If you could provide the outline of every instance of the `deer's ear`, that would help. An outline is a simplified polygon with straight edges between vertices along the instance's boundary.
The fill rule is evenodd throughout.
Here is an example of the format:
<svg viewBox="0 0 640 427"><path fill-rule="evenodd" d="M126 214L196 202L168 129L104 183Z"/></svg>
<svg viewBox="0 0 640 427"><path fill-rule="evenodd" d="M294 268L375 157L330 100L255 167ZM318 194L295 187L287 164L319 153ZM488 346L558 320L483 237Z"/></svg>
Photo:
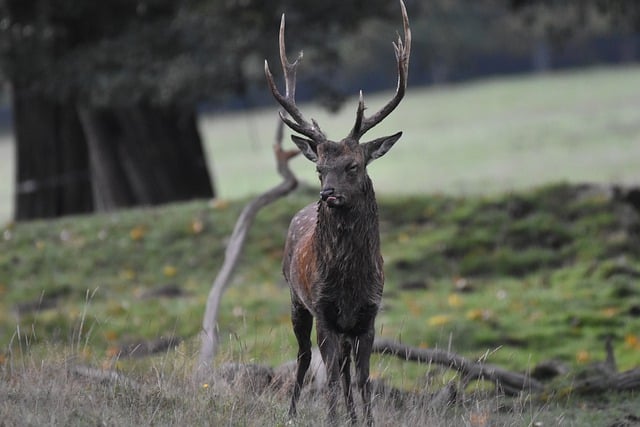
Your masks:
<svg viewBox="0 0 640 427"><path fill-rule="evenodd" d="M399 132L393 135L379 138L362 144L364 148L365 156L365 160L367 164L368 164L375 159L379 158L386 154L402 135L402 132Z"/></svg>
<svg viewBox="0 0 640 427"><path fill-rule="evenodd" d="M292 140L306 158L315 163L317 159L316 143L308 139L300 137L296 135L291 135Z"/></svg>

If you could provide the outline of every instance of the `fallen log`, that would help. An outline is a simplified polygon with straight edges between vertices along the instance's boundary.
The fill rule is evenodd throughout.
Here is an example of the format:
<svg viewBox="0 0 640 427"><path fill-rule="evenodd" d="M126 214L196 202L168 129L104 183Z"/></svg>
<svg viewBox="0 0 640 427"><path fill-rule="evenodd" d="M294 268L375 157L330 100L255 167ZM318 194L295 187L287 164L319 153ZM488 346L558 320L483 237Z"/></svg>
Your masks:
<svg viewBox="0 0 640 427"><path fill-rule="evenodd" d="M607 373L603 372L593 372L581 375L583 377L574 381L572 392L583 395L595 395L607 392L627 392L640 390L640 368L635 368L628 371Z"/></svg>
<svg viewBox="0 0 640 427"><path fill-rule="evenodd" d="M481 361L475 362L454 353L438 349L424 349L412 347L386 339L379 339L374 342L373 351L380 354L392 355L406 361L440 365L459 372L465 382L473 380L485 380L495 383L497 387L507 395L514 396L522 392L535 393L543 391L544 385L526 373L513 372L497 366L485 363Z"/></svg>

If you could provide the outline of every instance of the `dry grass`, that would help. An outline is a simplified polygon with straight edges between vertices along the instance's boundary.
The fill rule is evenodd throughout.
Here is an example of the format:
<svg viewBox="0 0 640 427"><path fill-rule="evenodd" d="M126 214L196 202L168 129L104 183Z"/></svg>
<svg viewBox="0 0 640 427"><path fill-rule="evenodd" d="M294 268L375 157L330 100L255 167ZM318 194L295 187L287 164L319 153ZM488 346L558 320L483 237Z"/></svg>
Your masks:
<svg viewBox="0 0 640 427"><path fill-rule="evenodd" d="M124 377L99 379L75 372L75 363L73 357L62 360L40 363L30 358L22 365L4 369L1 375L0 388L0 425L15 426L27 425L40 426L108 425L113 426L142 425L183 425L250 426L285 425L288 396L271 390L257 391L219 381L195 385L191 383L187 372L164 372L155 367L147 374L125 380ZM426 396L400 399L397 395L382 393L377 396L374 412L377 426L419 425L442 426L522 425L526 414L519 408L507 418L497 410L503 407L496 398L476 398L450 406L433 406ZM294 425L305 426L324 425L324 400L315 392L306 389L301 400L299 416Z"/></svg>
<svg viewBox="0 0 640 427"><path fill-rule="evenodd" d="M178 351L170 350L143 372L124 375L108 369L102 370L88 367L80 361L86 358L82 355L51 347L49 354L60 354L43 361L31 354L11 356L0 370L0 426L60 426L199 425L226 426L326 426L324 397L308 385L303 391L298 417L293 424L286 418L289 394L272 388L256 387L255 381L234 381L217 377L208 382L195 384L190 375L189 357ZM493 387L478 382L468 387L463 395L458 394L453 403L424 390L436 391L443 388L444 376L432 375L421 390L399 391L377 385L374 401L374 415L377 426L430 426L434 427L545 426L633 425L613 423L637 420L637 410L640 398L632 395L574 399L570 395L555 399L549 404L525 394L515 399L495 394ZM342 425L349 425L341 405Z"/></svg>

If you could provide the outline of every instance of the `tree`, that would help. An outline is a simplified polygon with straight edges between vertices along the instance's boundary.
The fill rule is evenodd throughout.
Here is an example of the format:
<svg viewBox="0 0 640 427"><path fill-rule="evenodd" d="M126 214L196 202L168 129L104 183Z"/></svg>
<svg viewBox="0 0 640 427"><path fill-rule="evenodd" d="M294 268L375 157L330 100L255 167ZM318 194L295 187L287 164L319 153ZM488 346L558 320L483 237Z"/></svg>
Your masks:
<svg viewBox="0 0 640 427"><path fill-rule="evenodd" d="M203 102L223 102L231 97L248 93L257 85L264 86L262 59L274 56L273 42L264 34L274 34L281 11L287 10L289 27L301 36L301 41L317 47L315 63L323 64L310 73L312 86L321 91L331 84L331 73L341 63L336 47L344 34L355 29L360 21L374 15L386 15L394 4L383 2L248 1L162 0L107 0L99 2L79 2L71 0L6 0L0 3L2 42L0 46L0 68L12 86L17 148L16 219L43 217L200 197L214 197L214 192L196 125L196 107Z"/></svg>
<svg viewBox="0 0 640 427"><path fill-rule="evenodd" d="M533 41L532 59L535 68L543 71L551 67L551 52L553 47L568 44L577 40L582 40L604 35L618 35L621 39L619 57L627 61L635 59L637 37L629 37L640 30L640 3L627 0L507 0L506 7L510 10L509 19L504 19L504 28L516 37L510 38L516 43L524 38Z"/></svg>

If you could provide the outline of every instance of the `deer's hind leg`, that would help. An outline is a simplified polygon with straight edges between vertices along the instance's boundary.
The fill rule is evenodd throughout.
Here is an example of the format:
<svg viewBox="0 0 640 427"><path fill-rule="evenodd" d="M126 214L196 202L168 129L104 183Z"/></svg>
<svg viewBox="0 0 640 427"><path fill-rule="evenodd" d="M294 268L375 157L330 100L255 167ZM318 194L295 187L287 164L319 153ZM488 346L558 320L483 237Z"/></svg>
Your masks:
<svg viewBox="0 0 640 427"><path fill-rule="evenodd" d="M299 399L305 376L311 361L311 338L310 338L313 322L313 318L310 312L298 301L292 298L292 305L291 312L293 328L298 344L297 366L296 375L289 412L289 417L295 417L297 412L297 403Z"/></svg>

